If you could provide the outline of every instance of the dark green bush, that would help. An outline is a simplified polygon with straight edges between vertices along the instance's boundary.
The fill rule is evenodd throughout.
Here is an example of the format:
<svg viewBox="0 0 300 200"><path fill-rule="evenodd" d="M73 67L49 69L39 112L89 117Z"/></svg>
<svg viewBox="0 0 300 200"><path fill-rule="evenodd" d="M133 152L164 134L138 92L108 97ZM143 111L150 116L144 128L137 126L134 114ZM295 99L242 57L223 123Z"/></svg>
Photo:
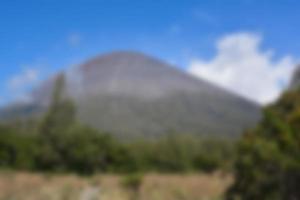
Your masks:
<svg viewBox="0 0 300 200"><path fill-rule="evenodd" d="M239 145L238 157L235 163L235 182L228 192L227 198L231 200L239 199L250 200L254 199L267 200L293 200L300 199L300 131L299 127L300 123L300 91L289 91L276 103L266 108L264 112L264 116L257 128L245 134Z"/></svg>

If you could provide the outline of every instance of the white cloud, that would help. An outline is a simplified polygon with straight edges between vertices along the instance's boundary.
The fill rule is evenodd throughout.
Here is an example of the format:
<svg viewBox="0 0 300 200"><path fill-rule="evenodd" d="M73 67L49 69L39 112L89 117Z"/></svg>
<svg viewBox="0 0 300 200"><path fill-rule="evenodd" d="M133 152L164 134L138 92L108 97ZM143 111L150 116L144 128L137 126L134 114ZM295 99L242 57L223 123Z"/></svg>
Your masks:
<svg viewBox="0 0 300 200"><path fill-rule="evenodd" d="M81 44L82 38L80 34L77 33L73 33L69 35L67 39L68 44L72 47L77 47Z"/></svg>
<svg viewBox="0 0 300 200"><path fill-rule="evenodd" d="M29 92L41 79L41 74L39 70L35 68L25 68L22 72L13 76L8 80L7 85L9 94L8 98L12 100L12 101L23 102L30 102L31 100L31 95L30 97Z"/></svg>
<svg viewBox="0 0 300 200"><path fill-rule="evenodd" d="M262 39L260 35L252 33L242 32L227 35L216 42L217 53L213 59L209 61L207 61L200 59L192 59L189 66L188 71L195 75L217 84L229 90L255 101L264 104L268 103L276 99L284 88L288 83L295 68L296 62L292 56L285 56L279 59L273 59L272 50L262 51L260 47Z"/></svg>
<svg viewBox="0 0 300 200"><path fill-rule="evenodd" d="M32 85L38 81L39 79L39 71L35 69L26 69L21 72L21 73L14 76L9 80L8 85L9 83L9 88L13 90L17 90L21 88L28 87L26 86Z"/></svg>

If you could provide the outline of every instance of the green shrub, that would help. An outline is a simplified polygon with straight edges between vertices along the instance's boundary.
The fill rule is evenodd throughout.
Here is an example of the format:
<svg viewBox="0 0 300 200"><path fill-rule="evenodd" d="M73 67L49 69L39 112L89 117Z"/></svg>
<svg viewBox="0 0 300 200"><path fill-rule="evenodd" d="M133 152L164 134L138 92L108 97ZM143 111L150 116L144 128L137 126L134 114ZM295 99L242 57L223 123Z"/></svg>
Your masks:
<svg viewBox="0 0 300 200"><path fill-rule="evenodd" d="M143 179L143 175L140 173L136 173L134 174L130 174L124 177L123 182L122 180L122 185L127 188L131 190L137 191L140 187L142 185Z"/></svg>
<svg viewBox="0 0 300 200"><path fill-rule="evenodd" d="M289 91L276 103L268 107L264 110L264 116L257 128L246 133L239 144L238 155L235 165L235 182L228 192L227 199L233 200L238 199L250 200L254 199L267 200L292 200L300 199L300 141L300 131L299 127L300 117L300 91Z"/></svg>

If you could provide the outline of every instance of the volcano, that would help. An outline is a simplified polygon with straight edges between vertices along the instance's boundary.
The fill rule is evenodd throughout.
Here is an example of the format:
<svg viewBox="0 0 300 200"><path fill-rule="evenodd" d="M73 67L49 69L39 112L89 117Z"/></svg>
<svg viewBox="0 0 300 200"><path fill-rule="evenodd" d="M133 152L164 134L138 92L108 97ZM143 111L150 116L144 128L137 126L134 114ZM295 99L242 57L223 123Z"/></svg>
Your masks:
<svg viewBox="0 0 300 200"><path fill-rule="evenodd" d="M156 58L136 52L126 51L120 51L99 56L65 72L66 82L66 95L72 98L78 110L78 119L83 123L121 138L140 137L155 137L172 132L222 136L238 136L243 130L252 126L258 121L260 114L260 109L258 105L248 100L236 95L210 83L193 76ZM49 104L55 80L55 77L46 81L33 91L31 96L33 100L29 105L12 109L8 109L2 113L2 117L8 116L21 116L23 112L34 113L37 108L45 108ZM14 115L8 110L13 110Z"/></svg>

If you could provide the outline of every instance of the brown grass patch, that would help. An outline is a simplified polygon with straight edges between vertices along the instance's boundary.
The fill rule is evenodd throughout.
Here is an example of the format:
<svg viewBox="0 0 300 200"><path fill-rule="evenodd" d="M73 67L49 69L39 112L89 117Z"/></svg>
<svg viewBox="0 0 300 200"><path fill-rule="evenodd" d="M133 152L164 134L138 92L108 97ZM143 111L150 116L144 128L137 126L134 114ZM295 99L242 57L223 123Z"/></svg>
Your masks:
<svg viewBox="0 0 300 200"><path fill-rule="evenodd" d="M124 177L113 175L98 175L88 178L79 177L75 175L51 175L35 174L23 172L0 172L0 200L87 200L131 200L132 196L128 190L121 184ZM142 184L137 196L139 200L212 200L221 199L224 192L232 181L231 176L218 173L213 174L187 174L183 175L165 174L149 174L144 176Z"/></svg>

